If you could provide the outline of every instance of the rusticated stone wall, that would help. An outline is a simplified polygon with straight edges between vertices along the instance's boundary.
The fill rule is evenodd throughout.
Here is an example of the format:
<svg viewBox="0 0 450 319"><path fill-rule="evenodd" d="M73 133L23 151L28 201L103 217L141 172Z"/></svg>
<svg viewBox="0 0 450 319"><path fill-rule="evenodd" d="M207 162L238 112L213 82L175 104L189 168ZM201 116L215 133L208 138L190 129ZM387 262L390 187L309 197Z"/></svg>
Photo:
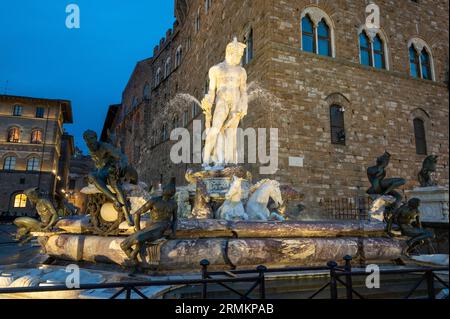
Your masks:
<svg viewBox="0 0 450 319"><path fill-rule="evenodd" d="M178 184L183 184L185 169L194 165L173 164L168 156L173 142L162 138L162 128L165 123L170 134L178 116L178 124L190 128L193 116L192 103L172 103L177 93L188 93L200 100L203 95L209 67L223 60L226 44L236 35L241 42L249 28L253 29L254 41L254 58L246 67L250 83L258 83L264 94L250 103L248 116L243 123L243 127L279 128L280 156L279 170L276 175L267 177L291 184L305 195L305 204L309 212L314 214L323 208L320 204L324 199L333 198L363 196L368 186L366 170L387 149L393 156L387 175L407 178L406 190L417 185L416 177L425 156L416 154L413 120L417 116L424 119L427 139L427 153L439 155L437 178L441 185L448 185L448 1L376 1L381 11L381 27L386 40L388 71L359 65L358 30L365 20L366 1L278 0L213 1L212 7L206 13L203 0L191 0L182 8L183 24L176 22L173 29L155 49L152 58L139 63L124 94L122 108L129 110L134 97L141 99L145 83L150 83L152 89L149 100L134 106L130 112L139 116L118 120L122 145L145 182L155 184L176 175ZM317 7L328 15L333 25L335 49L334 57L325 57L301 51L300 15L309 6ZM423 39L432 51L435 81L414 79L409 76L408 42L415 37ZM331 144L329 106L336 103L343 107L346 133L346 145ZM288 160L291 156L304 158L304 167L291 167ZM180 66L175 65L176 50L183 46L183 57ZM164 64L170 56L172 63L170 74L164 77ZM162 71L162 80L155 86L155 73L159 67ZM257 179L259 165L247 165ZM200 29L195 31L196 15L200 12ZM184 112L188 112L188 122L183 124Z"/></svg>

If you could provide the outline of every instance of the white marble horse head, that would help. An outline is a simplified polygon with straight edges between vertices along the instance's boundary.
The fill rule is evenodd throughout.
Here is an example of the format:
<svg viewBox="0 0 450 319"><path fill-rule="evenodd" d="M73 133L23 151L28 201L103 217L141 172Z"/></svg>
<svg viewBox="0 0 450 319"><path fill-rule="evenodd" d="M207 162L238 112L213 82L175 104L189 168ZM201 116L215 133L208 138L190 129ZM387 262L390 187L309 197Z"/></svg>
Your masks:
<svg viewBox="0 0 450 319"><path fill-rule="evenodd" d="M235 176L233 176L229 191L227 193L224 198L229 201L234 202L241 201L242 195L242 178L239 178Z"/></svg>
<svg viewBox="0 0 450 319"><path fill-rule="evenodd" d="M264 179L254 185L250 190L251 195L250 198L251 201L255 201L261 203L268 204L270 197L274 201L277 206L283 205L283 201L280 188L280 185L278 181L268 179Z"/></svg>

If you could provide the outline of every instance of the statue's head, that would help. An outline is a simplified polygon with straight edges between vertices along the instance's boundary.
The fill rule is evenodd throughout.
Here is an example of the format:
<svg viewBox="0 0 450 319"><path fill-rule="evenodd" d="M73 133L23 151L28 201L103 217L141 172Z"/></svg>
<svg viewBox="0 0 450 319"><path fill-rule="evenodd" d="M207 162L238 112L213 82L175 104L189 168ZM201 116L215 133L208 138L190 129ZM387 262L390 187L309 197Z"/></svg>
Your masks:
<svg viewBox="0 0 450 319"><path fill-rule="evenodd" d="M39 198L38 188L31 188L26 190L25 189L24 193L27 197L30 202L34 204L35 203L36 203Z"/></svg>
<svg viewBox="0 0 450 319"><path fill-rule="evenodd" d="M228 44L226 50L226 59L227 63L231 65L236 66L240 64L246 47L248 47L246 45L237 41L237 38L234 38L234 41Z"/></svg>
<svg viewBox="0 0 450 319"><path fill-rule="evenodd" d="M421 200L417 198L413 198L408 201L408 205L411 209L415 209L419 208L421 201Z"/></svg>
<svg viewBox="0 0 450 319"><path fill-rule="evenodd" d="M172 198L176 193L176 178L171 178L169 184L168 184L163 187L163 194L162 192L163 197L168 198Z"/></svg>
<svg viewBox="0 0 450 319"><path fill-rule="evenodd" d="M428 171L431 172L435 172L436 170L436 168L438 156L434 155L430 155L424 160L423 165L423 169Z"/></svg>
<svg viewBox="0 0 450 319"><path fill-rule="evenodd" d="M84 132L83 137L87 145L90 150L95 150L97 147L98 142L98 138L97 133L91 130L88 130Z"/></svg>
<svg viewBox="0 0 450 319"><path fill-rule="evenodd" d="M391 156L391 154L390 153L386 151L383 155L377 158L377 165L386 167L389 163Z"/></svg>

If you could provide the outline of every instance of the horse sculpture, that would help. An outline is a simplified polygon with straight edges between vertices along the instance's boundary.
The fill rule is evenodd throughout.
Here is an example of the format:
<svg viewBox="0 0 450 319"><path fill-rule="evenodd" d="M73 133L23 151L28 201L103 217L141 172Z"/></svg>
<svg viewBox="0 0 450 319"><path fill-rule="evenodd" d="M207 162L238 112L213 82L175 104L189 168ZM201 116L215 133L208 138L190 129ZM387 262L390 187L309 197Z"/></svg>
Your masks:
<svg viewBox="0 0 450 319"><path fill-rule="evenodd" d="M276 207L283 207L283 201L280 189L280 185L277 181L266 179L259 182L253 186L250 190L250 197L246 206L246 211L248 215L250 220L254 220L269 221L267 220L283 221L286 219L279 214L271 211L267 207L270 199L273 200Z"/></svg>
<svg viewBox="0 0 450 319"><path fill-rule="evenodd" d="M233 180L231 184L230 188L228 192L225 196L225 200L224 204L220 207L216 213L217 219L232 220L249 220L248 216L245 211L244 207L241 200L242 198L242 179L235 176L233 176Z"/></svg>

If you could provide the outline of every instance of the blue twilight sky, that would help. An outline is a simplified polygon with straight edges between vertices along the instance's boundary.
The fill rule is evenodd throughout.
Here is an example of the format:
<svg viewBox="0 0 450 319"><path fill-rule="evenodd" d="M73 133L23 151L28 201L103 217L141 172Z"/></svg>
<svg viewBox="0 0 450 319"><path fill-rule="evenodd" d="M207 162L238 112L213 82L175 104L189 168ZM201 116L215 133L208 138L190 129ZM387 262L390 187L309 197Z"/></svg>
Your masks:
<svg viewBox="0 0 450 319"><path fill-rule="evenodd" d="M6 94L71 100L75 124L66 126L67 131L75 136L75 144L86 151L82 135L83 131L89 128L100 133L108 106L121 102L121 95L137 61L152 56L153 48L165 34L166 30L172 27L174 19L173 0L18 0L0 0L0 94ZM66 6L72 3L77 4L80 9L80 29L66 29Z"/></svg>

